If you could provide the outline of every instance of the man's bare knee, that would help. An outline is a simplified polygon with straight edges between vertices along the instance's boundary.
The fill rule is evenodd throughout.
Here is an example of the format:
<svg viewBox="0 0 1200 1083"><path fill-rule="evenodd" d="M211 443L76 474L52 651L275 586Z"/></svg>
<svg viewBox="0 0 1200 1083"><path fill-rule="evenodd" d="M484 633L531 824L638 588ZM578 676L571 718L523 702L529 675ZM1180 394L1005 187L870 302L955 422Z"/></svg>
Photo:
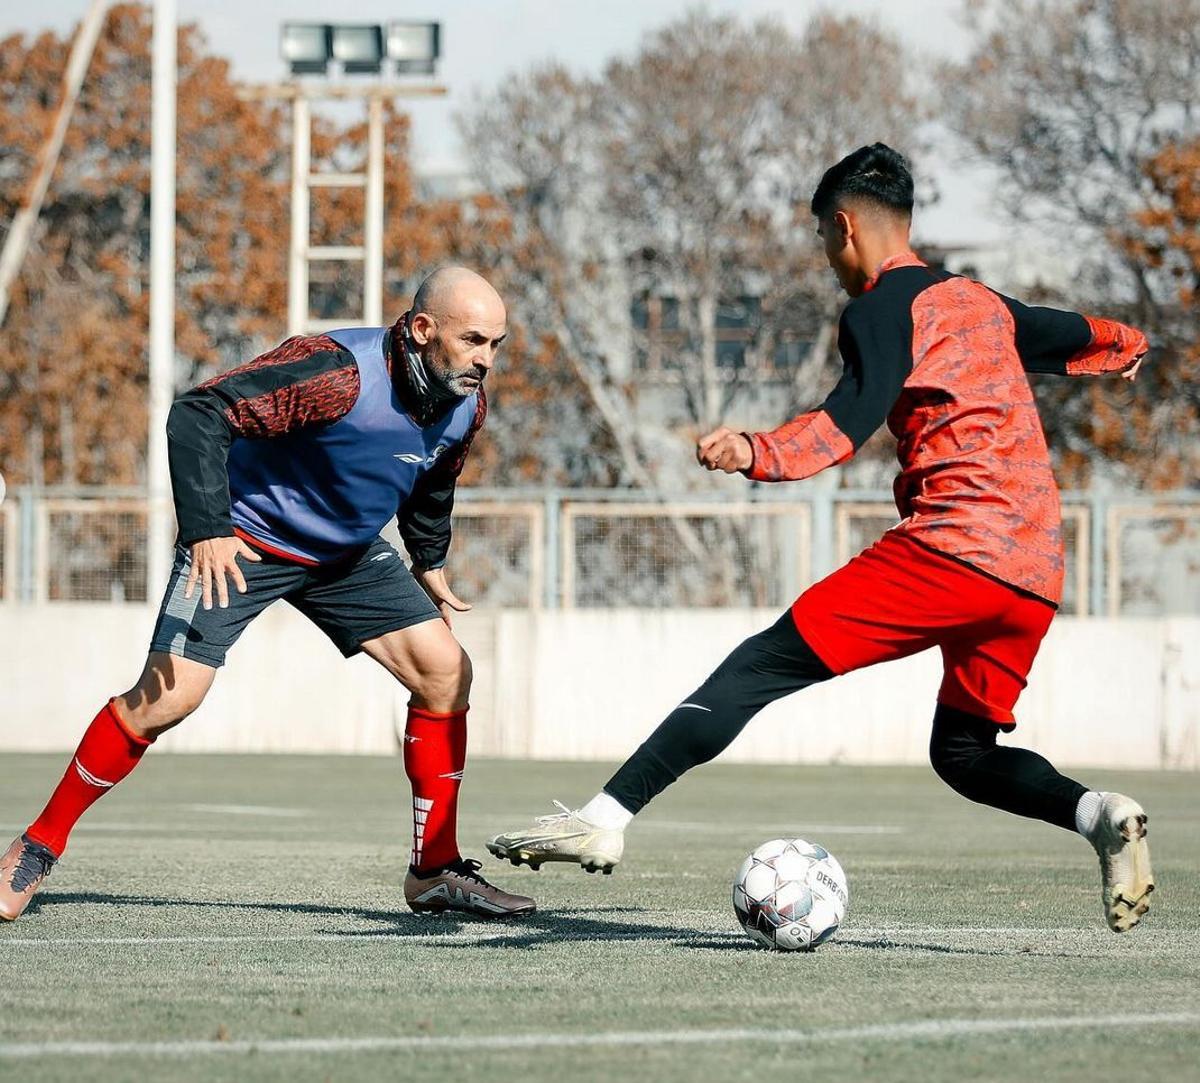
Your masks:
<svg viewBox="0 0 1200 1083"><path fill-rule="evenodd" d="M132 731L142 737L152 739L176 725L197 709L203 701L215 675L215 669L162 655L151 655L137 684L123 695L116 697L116 708L121 718Z"/></svg>
<svg viewBox="0 0 1200 1083"><path fill-rule="evenodd" d="M418 674L409 685L413 704L434 711L446 711L461 710L468 705L473 675L473 670L469 655L455 643L456 651L441 651L424 661Z"/></svg>

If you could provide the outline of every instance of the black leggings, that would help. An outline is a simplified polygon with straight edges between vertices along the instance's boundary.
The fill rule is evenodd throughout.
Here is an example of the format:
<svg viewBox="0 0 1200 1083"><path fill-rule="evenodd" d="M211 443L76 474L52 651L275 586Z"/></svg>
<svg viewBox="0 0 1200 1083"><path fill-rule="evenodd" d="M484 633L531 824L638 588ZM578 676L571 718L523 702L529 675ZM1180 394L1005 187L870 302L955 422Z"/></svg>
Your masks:
<svg viewBox="0 0 1200 1083"><path fill-rule="evenodd" d="M997 724L990 720L940 704L935 710L930 745L930 760L938 776L959 793L971 800L1023 816L1042 820L1075 831L1075 808L1087 787L1059 773L1045 758L1027 749L997 745Z"/></svg>
<svg viewBox="0 0 1200 1083"><path fill-rule="evenodd" d="M769 628L740 644L699 688L677 706L606 784L603 790L635 814L686 771L722 753L757 712L775 700L835 676L798 633L789 611ZM995 722L938 704L935 714L929 755L939 777L969 799L1021 815L1036 818L1073 830L1075 805L1087 788L1059 774L1044 758L1030 751L996 744L998 726Z"/></svg>

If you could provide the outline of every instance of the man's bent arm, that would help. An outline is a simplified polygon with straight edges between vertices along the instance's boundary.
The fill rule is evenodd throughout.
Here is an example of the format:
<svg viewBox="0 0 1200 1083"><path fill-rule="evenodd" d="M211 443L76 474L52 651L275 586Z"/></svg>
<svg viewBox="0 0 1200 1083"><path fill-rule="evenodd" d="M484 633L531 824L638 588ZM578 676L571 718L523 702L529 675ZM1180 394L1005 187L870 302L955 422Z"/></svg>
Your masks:
<svg viewBox="0 0 1200 1083"><path fill-rule="evenodd" d="M168 455L181 545L188 546L199 540L233 535L227 462L230 447L236 438L270 438L338 420L351 410L359 394L359 375L353 356L327 336L293 337L250 363L221 374L176 398L167 421Z"/></svg>
<svg viewBox="0 0 1200 1083"><path fill-rule="evenodd" d="M772 431L748 434L754 460L745 475L755 481L801 480L848 459L883 425L912 370L912 341L911 322L881 317L872 308L852 304L842 315L838 344L845 366L838 384L820 407L797 417Z"/></svg>
<svg viewBox="0 0 1200 1083"><path fill-rule="evenodd" d="M466 435L454 454L440 461L421 478L417 486L397 512L397 525L405 546L416 568L435 569L445 566L451 539L451 518L457 481L476 433L483 425L487 411L486 395L481 387L474 418Z"/></svg>
<svg viewBox="0 0 1200 1083"><path fill-rule="evenodd" d="M1017 349L1024 367L1027 372L1071 376L1122 372L1149 350L1143 332L1119 322L1046 307L1029 306L999 294L1013 316Z"/></svg>

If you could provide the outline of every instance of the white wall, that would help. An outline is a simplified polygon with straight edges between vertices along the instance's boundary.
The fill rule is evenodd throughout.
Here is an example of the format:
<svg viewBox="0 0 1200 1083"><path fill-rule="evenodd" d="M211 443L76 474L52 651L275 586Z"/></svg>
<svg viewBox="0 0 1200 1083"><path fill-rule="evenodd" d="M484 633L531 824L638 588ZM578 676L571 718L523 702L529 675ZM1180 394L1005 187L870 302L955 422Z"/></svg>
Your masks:
<svg viewBox="0 0 1200 1083"><path fill-rule="evenodd" d="M473 754L554 759L621 759L743 638L775 620L775 611L673 611L477 612L459 617L455 627L476 664L471 743ZM1095 620L1058 618L1046 640L1018 709L1019 728L1013 738L1066 765L1200 769L1200 620L1194 618ZM361 657L345 663L324 636L283 603L267 611L246 632L201 710L159 742L165 751L387 752L395 750L395 724L403 723L405 695L377 666ZM68 749L105 699L135 681L153 622L153 611L136 605L0 605L0 751ZM763 711L725 756L731 760L780 762L923 763L941 658L931 653L851 675L796 695Z"/></svg>

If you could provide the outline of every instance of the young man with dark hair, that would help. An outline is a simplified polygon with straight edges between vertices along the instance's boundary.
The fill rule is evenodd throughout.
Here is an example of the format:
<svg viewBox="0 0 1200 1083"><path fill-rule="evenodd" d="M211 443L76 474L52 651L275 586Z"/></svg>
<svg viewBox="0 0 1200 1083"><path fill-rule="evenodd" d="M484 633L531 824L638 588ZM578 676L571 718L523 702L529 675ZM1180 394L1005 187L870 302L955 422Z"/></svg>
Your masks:
<svg viewBox="0 0 1200 1083"><path fill-rule="evenodd" d="M389 328L351 328L289 339L272 350L183 394L170 409L167 437L179 535L175 562L141 677L132 689L108 701L88 726L76 753L42 813L0 858L0 919L17 919L66 847L69 833L85 811L134 769L151 743L198 708L242 630L269 605L284 598L318 626L347 658L361 651L385 667L411 694L404 740L404 766L413 790L413 848L403 893L417 912L457 911L489 919L532 913L534 900L504 892L479 875L480 862L461 858L456 832L458 794L465 763L471 665L450 629L450 613L470 608L451 591L444 574L456 480L487 411L483 385L506 335L506 308L491 284L465 267L436 270L418 289L412 309ZM394 515L413 564L411 572L379 532Z"/></svg>
<svg viewBox="0 0 1200 1083"><path fill-rule="evenodd" d="M1017 303L976 282L928 267L909 247L914 182L901 155L876 143L855 151L824 174L811 203L829 263L851 301L842 314L838 338L844 374L822 405L769 432L741 433L722 427L698 441L700 465L762 481L800 480L850 458L885 421L898 442L900 473L893 487L901 522L848 564L803 593L775 625L742 643L709 678L677 707L591 801L579 809L539 818L534 827L493 837L489 850L514 862L569 861L608 872L622 857L624 827L649 801L686 771L717 756L766 703L837 675L938 646L946 666L933 720L930 755L935 770L954 790L975 801L1082 833L1100 855L1105 920L1118 933L1139 923L1153 890L1144 811L1128 796L1088 790L1032 751L997 744L997 733L1014 729L1013 708L1062 594L1063 562L1059 498L1026 372L1078 375L1117 372L1132 380L1148 347L1141 333L1115 322Z"/></svg>

